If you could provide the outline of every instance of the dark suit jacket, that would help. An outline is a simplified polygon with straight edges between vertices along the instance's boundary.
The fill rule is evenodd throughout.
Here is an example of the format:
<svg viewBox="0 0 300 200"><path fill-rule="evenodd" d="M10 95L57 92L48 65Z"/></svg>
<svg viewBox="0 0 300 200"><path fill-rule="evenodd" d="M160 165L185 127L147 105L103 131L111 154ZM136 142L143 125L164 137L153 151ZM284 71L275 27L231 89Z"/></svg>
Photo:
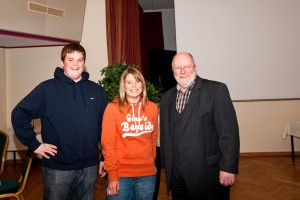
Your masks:
<svg viewBox="0 0 300 200"><path fill-rule="evenodd" d="M182 124L177 133L171 132L172 112L176 103L176 97L177 91L175 87L163 94L160 103L160 136L161 166L165 169L167 178L167 188L170 192L170 181L172 165L172 134L178 134L178 143L179 157L183 175L190 193L195 198L205 195L205 193L217 191L215 188L220 186L219 181L219 170L223 171L238 174L239 148L239 133L237 120L235 111L226 85L219 82L203 79L197 76L195 84L192 89L189 100L182 114L181 119Z"/></svg>

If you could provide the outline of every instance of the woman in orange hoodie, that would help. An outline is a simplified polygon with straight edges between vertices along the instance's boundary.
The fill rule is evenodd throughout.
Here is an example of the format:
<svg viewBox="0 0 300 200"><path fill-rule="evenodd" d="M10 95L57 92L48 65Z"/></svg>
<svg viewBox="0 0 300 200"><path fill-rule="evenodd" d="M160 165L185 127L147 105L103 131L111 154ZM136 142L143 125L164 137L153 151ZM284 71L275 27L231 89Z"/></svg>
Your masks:
<svg viewBox="0 0 300 200"><path fill-rule="evenodd" d="M118 199L126 200L134 199L139 200L152 200L155 188L156 180L156 170L155 163L158 132L158 106L147 99L146 86L144 78L140 72L134 68L128 68L122 74L119 87L119 94L105 109L102 125L102 137L101 141L103 154L105 159L105 169L108 173L107 200L114 200Z"/></svg>

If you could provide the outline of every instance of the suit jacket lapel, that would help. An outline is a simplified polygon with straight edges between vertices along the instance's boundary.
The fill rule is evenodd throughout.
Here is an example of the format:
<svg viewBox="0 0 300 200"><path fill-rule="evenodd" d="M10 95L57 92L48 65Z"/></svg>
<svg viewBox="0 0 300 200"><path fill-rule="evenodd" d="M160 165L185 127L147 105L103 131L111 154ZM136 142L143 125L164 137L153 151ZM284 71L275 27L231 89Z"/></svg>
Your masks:
<svg viewBox="0 0 300 200"><path fill-rule="evenodd" d="M182 114L182 121L181 125L179 129L179 135L181 134L184 128L189 120L190 117L197 103L200 93L201 82L201 78L198 76L197 75L195 83L192 89L188 102L185 106L184 110Z"/></svg>
<svg viewBox="0 0 300 200"><path fill-rule="evenodd" d="M175 107L176 101L177 91L176 87L175 87L172 92L168 98L168 102L169 102L167 106L168 106L167 110L168 110L167 114L167 118L165 119L167 124L167 127L171 127L172 125L173 109ZM172 133L169 130L168 133L170 138L171 136Z"/></svg>

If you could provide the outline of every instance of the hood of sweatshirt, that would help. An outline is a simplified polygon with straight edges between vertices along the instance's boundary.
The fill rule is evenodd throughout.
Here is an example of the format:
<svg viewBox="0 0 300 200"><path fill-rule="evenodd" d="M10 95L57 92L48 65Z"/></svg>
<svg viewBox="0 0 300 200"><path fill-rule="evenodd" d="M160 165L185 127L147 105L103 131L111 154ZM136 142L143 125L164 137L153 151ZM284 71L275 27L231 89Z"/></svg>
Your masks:
<svg viewBox="0 0 300 200"><path fill-rule="evenodd" d="M74 101L77 102L78 98L81 98L83 102L84 105L86 105L86 102L84 96L84 91L82 87L82 83L88 80L89 78L89 73L84 71L82 74L82 77L80 81L76 82L74 81L70 78L64 74L64 70L62 68L58 67L55 69L54 76L55 78L67 83L68 84L72 85L73 89L73 91ZM76 91L79 90L79 92Z"/></svg>
<svg viewBox="0 0 300 200"><path fill-rule="evenodd" d="M55 70L54 75L54 77L61 80L65 82L71 83L75 83L77 82L75 82L70 78L64 74L64 72L63 68L59 67L58 66ZM81 82L85 81L89 79L89 73L84 71L82 74L82 79L78 82L77 83Z"/></svg>

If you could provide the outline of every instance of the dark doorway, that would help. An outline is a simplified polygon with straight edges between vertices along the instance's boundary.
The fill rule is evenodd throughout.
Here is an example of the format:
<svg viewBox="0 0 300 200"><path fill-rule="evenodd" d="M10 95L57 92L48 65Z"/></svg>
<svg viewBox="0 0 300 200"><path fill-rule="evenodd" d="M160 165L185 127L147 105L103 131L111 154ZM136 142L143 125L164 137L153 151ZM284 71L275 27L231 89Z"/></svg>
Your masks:
<svg viewBox="0 0 300 200"><path fill-rule="evenodd" d="M151 50L149 53L149 60L150 78L150 82L156 85L161 85L164 89L165 92L176 85L176 81L173 75L172 69L171 65L173 57L176 53L176 51L164 50Z"/></svg>

